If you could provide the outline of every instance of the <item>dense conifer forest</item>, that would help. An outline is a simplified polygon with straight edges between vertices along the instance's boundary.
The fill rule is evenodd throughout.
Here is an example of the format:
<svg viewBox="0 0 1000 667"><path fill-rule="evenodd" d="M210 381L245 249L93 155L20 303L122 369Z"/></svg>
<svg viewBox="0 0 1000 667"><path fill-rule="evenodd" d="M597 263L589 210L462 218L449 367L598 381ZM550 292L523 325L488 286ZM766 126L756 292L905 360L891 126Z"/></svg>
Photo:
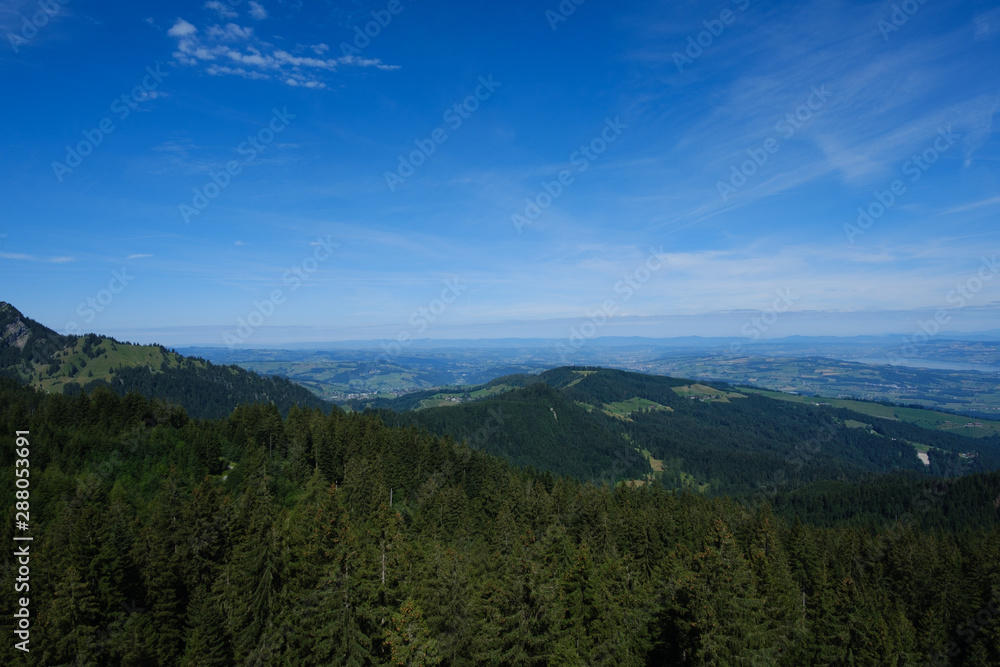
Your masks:
<svg viewBox="0 0 1000 667"><path fill-rule="evenodd" d="M911 472L918 476L954 476L1000 469L1000 436L973 439L957 434L871 417L845 409L798 404L732 391L733 387L699 385L706 395L683 396L691 380L588 367L561 367L536 375L502 377L482 387L504 386L502 393L445 407L414 409L434 392L421 392L391 401L371 401L371 406L386 424L421 427L441 436L446 435L517 465L531 465L559 474L600 483L640 478L650 468L643 453L663 463L657 480L671 489L695 488L712 495L753 495L765 487L790 487L827 480L857 481L872 473ZM926 466L916 455L915 444L932 451ZM364 401L350 403L355 410L369 407ZM627 406L616 413L608 408Z"/></svg>
<svg viewBox="0 0 1000 667"><path fill-rule="evenodd" d="M376 664L1000 665L1000 523L997 519L998 476L979 472L955 481L903 475L872 478L855 494L849 486L782 488L751 499L709 498L652 484L637 488L589 483L521 467L415 427L389 427L376 415L292 408L284 419L274 404L244 405L222 420L191 419L183 409L132 393L122 397L104 387L72 396L47 395L5 379L0 386L0 424L11 443L3 449L4 540L10 546L14 531L14 432L30 430L31 554L30 603L32 612L30 654L15 650L10 634L0 650L2 664L77 665ZM12 592L18 572L8 550L0 574L3 590ZM2 597L5 617L11 620L15 603L10 592ZM861 509L872 513L867 521L850 520Z"/></svg>

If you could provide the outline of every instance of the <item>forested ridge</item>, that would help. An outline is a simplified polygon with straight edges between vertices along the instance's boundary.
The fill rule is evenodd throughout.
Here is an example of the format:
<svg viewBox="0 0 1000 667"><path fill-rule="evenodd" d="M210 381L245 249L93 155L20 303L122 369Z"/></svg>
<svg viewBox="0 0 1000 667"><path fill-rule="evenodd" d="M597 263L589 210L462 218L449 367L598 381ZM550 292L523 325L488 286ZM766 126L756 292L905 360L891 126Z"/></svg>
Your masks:
<svg viewBox="0 0 1000 667"><path fill-rule="evenodd" d="M649 468L646 458L625 441L621 422L600 413L591 414L555 389L542 382L536 382L521 390L508 392L494 399L477 401L460 406L399 413L387 410L375 412L388 424L421 427L440 435L448 435L473 447L503 458L516 466L530 466L591 481L612 483L620 480L641 477Z"/></svg>
<svg viewBox="0 0 1000 667"><path fill-rule="evenodd" d="M994 503L998 476L977 473L958 480L894 477L865 501L897 503L906 513L894 522L803 521L779 517L787 508L782 484L749 504L669 490L659 483L636 488L585 483L508 463L426 430L386 426L377 415L292 408L284 419L274 404L241 406L224 419L192 420L183 409L132 393L122 397L102 387L70 397L43 393L0 379L0 424L10 442L18 429L31 431L31 652L16 651L10 634L0 648L2 664L83 665L364 664L1000 665L1000 532ZM13 544L13 446L3 447L4 540ZM14 562L7 550L0 575L6 619L13 613ZM971 503L981 520L953 528L947 522L948 512ZM814 502L804 487L792 504Z"/></svg>
<svg viewBox="0 0 1000 667"><path fill-rule="evenodd" d="M322 400L307 389L285 378L259 375L234 365L216 365L202 359L182 356L160 345L137 345L94 334L62 335L23 315L9 303L0 302L0 376L12 377L37 387L72 395L81 391L90 391L99 386L106 386L122 396L132 392L182 405L191 416L207 418L227 417L239 404L274 402L285 415L293 405L318 408L327 406Z"/></svg>
<svg viewBox="0 0 1000 667"><path fill-rule="evenodd" d="M657 481L671 489L694 488L713 495L747 495L777 485L787 489L826 480L857 481L873 473L911 472L919 476L952 476L1000 469L1000 437L974 438L863 415L849 410L792 403L752 394L735 394L732 387L699 385L701 394L684 395L693 381L602 368L562 367L538 374L502 377L481 387L504 386L504 393L445 407L415 409L433 391L370 404L384 422L402 426L414 425L470 444L473 448L502 457L517 465L528 465L598 483L640 478L651 470L645 454L660 462ZM925 465L917 456L916 444L929 450L929 465ZM355 401L351 406L359 410L367 404Z"/></svg>
<svg viewBox="0 0 1000 667"><path fill-rule="evenodd" d="M205 361L203 368L193 366L178 368L162 367L157 371L147 367L121 367L110 380L94 380L82 386L79 390L91 391L98 386L106 386L123 397L131 391L183 405L194 416L204 418L218 418L228 415L239 405L261 402L274 403L282 414L286 414L295 405L328 411L329 405L307 389L285 378L274 376L264 376L233 366L221 366Z"/></svg>

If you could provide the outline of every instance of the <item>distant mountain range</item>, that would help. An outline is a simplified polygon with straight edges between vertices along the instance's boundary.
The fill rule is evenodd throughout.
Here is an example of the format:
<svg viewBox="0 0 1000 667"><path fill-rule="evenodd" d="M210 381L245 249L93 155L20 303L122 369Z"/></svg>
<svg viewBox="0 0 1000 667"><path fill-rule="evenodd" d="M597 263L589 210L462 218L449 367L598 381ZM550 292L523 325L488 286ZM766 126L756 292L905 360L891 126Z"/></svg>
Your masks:
<svg viewBox="0 0 1000 667"><path fill-rule="evenodd" d="M748 337L713 337L691 336L666 337L618 336L602 336L586 339L586 347L652 347L675 348L718 348L727 347L735 342L748 343ZM566 346L567 338L540 338L513 337L509 338L413 339L407 342L407 349L459 349L463 348L480 349L549 348L561 343ZM754 341L754 345L774 345L778 346L832 344L842 345L853 344L862 345L877 344L890 345L904 336L912 336L913 331L907 333L851 336L810 336L798 335L776 338L764 338ZM326 342L296 342L273 347L300 350L378 350L396 341L390 339L348 340ZM972 333L948 331L937 332L935 339L941 341L987 341L1000 342L1000 328ZM224 346L190 346L200 348L220 350Z"/></svg>

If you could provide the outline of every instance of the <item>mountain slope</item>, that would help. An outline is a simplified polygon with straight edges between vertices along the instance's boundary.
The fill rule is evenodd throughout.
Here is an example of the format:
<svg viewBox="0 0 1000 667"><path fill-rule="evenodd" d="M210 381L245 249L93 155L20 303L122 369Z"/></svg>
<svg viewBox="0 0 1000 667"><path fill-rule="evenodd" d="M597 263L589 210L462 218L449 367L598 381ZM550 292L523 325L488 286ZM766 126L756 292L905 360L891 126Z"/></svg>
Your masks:
<svg viewBox="0 0 1000 667"><path fill-rule="evenodd" d="M539 382L527 387L507 392L494 398L460 405L399 413L380 410L380 417L388 424L421 426L436 434L449 435L457 440L465 440L474 448L504 458L516 466L530 466L562 475L603 482L640 477L649 469L645 457L625 441L620 423L608 416L588 414L587 410L544 382Z"/></svg>
<svg viewBox="0 0 1000 667"><path fill-rule="evenodd" d="M72 394L104 385L122 396L131 391L182 405L192 417L213 418L228 416L237 405L258 402L274 402L283 414L294 406L327 408L327 404L306 389L284 378L261 376L235 366L219 366L201 359L184 357L159 345L135 345L98 335L64 336L25 316L9 303L0 302L0 373L49 392Z"/></svg>
<svg viewBox="0 0 1000 667"><path fill-rule="evenodd" d="M858 480L871 473L908 472L921 476L949 476L1000 469L1000 438L968 439L958 435L885 420L829 406L802 405L687 380L600 368L563 367L532 376L512 376L463 390L463 395L435 399L440 407L418 408L431 400L433 391L377 403L382 417L388 423L419 425L437 434L446 434L509 461L583 479L606 481L657 479L670 488L691 488L716 494L756 494L829 480ZM918 453L927 455L930 466L917 457ZM492 395L488 392L499 387L503 393Z"/></svg>
<svg viewBox="0 0 1000 667"><path fill-rule="evenodd" d="M0 559L0 589L23 591L0 599L9 634L30 624L30 654L11 641L0 644L0 665L442 664L755 665L957 665L975 667L1000 664L995 608L1000 596L1000 525L997 475L971 475L952 484L902 478L871 488L813 488L786 503L792 523L770 508L650 488L600 487L520 469L441 437L385 426L370 414L293 410L283 420L271 406L251 406L218 420L188 420L138 396L45 394L0 377L0 430L23 434L16 446L0 447L0 503L9 511L0 538L12 547ZM15 506L27 492L14 479L29 479L31 515ZM844 526L862 503L866 523ZM795 521L799 510L828 528ZM533 391L559 393L541 384Z"/></svg>

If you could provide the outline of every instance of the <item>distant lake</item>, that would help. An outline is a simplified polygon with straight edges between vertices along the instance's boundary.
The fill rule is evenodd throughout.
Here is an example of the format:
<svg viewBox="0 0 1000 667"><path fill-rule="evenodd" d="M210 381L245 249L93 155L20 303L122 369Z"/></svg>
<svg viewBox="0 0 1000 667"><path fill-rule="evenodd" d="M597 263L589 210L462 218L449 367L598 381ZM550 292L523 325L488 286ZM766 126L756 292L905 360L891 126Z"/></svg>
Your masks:
<svg viewBox="0 0 1000 667"><path fill-rule="evenodd" d="M1000 373L1000 366L995 365L948 361L929 359L898 359L892 364L887 364L885 358L862 358L849 361L875 365L892 365L908 367L941 370L959 370L976 371L986 373Z"/></svg>

